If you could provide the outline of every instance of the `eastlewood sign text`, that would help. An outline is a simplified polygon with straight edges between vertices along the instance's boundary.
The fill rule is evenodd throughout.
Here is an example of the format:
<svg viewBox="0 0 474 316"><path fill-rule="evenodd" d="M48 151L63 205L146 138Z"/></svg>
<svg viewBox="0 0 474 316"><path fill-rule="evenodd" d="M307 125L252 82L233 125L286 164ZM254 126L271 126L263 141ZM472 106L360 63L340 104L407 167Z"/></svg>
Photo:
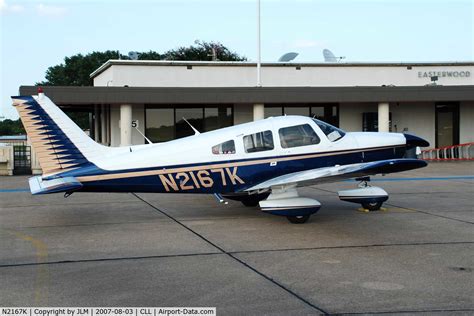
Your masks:
<svg viewBox="0 0 474 316"><path fill-rule="evenodd" d="M419 71L418 73L418 77L421 78L429 78L434 76L443 77L468 77L472 76L470 71L466 71L462 70L464 71L431 71L425 72Z"/></svg>

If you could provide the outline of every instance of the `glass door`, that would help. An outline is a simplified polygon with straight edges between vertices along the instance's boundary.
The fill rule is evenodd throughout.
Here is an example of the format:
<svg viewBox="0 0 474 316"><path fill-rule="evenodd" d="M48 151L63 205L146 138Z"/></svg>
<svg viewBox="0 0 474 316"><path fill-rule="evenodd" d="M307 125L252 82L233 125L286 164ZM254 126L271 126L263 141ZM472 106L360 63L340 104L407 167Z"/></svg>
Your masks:
<svg viewBox="0 0 474 316"><path fill-rule="evenodd" d="M437 148L460 144L459 143L459 103L453 102L447 103L437 103L436 106L436 146Z"/></svg>

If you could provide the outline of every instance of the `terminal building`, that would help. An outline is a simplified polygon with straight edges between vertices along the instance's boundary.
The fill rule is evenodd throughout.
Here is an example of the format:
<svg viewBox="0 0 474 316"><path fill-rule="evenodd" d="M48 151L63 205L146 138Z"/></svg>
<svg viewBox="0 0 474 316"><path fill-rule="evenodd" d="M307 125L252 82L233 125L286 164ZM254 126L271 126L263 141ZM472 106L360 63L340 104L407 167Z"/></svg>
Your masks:
<svg viewBox="0 0 474 316"><path fill-rule="evenodd" d="M111 146L123 146L146 143L145 136L153 142L162 142L194 134L185 119L202 132L272 116L287 115L304 115L318 118L348 131L383 131L412 133L428 140L432 147L441 147L474 141L474 62L412 63L263 63L261 69L261 86L256 86L257 68L253 62L218 62L109 60L91 74L94 87L68 87L46 86L43 91L58 105L68 111L89 111L91 115L91 135L96 141ZM19 91L21 95L36 94L36 86L22 86Z"/></svg>

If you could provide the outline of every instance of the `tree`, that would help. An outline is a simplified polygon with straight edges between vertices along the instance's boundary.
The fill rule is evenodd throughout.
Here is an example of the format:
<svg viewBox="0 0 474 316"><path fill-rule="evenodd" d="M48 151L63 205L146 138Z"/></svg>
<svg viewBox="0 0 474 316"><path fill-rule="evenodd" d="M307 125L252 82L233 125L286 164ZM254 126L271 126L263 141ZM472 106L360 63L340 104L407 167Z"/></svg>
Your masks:
<svg viewBox="0 0 474 316"><path fill-rule="evenodd" d="M188 47L180 47L176 49L170 50L164 53L165 59L168 60L180 60L203 61L209 60L230 61L243 61L247 60L246 57L240 55L235 52L231 51L220 42L210 42L200 41L196 40L194 46L192 45Z"/></svg>
<svg viewBox="0 0 474 316"><path fill-rule="evenodd" d="M138 59L141 60L161 60L165 59L165 56L154 51L149 50L151 51L138 53Z"/></svg>
<svg viewBox="0 0 474 316"><path fill-rule="evenodd" d="M4 119L6 120L0 121L0 136L23 135L26 134L24 128L20 119L14 120L8 119Z"/></svg>
<svg viewBox="0 0 474 316"><path fill-rule="evenodd" d="M50 67L46 70L45 81L36 84L46 86L50 85L61 86L91 86L93 82L89 75L107 61L111 59L129 59L127 55L122 55L117 51L108 50L104 52L93 52L85 55L77 54L69 57L65 57L64 63ZM178 60L201 61L211 60L230 61L243 61L248 59L232 51L219 42L194 41L194 45L187 47L179 47L175 49L169 50L162 54L152 51L138 53L138 60Z"/></svg>
<svg viewBox="0 0 474 316"><path fill-rule="evenodd" d="M49 85L64 86L91 86L93 82L90 76L91 73L107 61L111 59L119 59L119 51L111 51L109 50L104 52L93 52L86 55L79 54L69 57L65 57L63 64L52 66L48 68L45 75L46 81L45 81L36 84L45 86ZM126 56L120 55L120 58L127 59L129 58Z"/></svg>

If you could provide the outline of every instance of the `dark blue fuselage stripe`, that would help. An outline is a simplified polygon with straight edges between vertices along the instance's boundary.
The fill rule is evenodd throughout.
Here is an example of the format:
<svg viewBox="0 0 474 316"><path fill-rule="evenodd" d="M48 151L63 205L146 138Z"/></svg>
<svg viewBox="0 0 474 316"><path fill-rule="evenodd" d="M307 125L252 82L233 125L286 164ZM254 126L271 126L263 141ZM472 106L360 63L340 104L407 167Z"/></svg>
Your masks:
<svg viewBox="0 0 474 316"><path fill-rule="evenodd" d="M351 152L340 154L307 158L308 159L289 160L279 161L276 166L270 166L270 163L251 164L237 167L237 174L244 182L243 184L239 183L233 184L228 176L226 179L226 185L223 184L220 173L210 173L209 175L212 179L213 185L207 188L202 186L198 188L189 180L183 186L187 189L172 190L168 185L168 192L158 175L154 175L131 177L87 182L83 182L84 186L80 191L86 191L101 192L105 190L112 192L130 192L199 193L227 193L241 191L268 180L282 175L300 171L338 165L343 165L396 158L401 158L402 152L396 151L394 147L390 147L371 152L370 158L367 154L362 162L362 152ZM176 173L171 173L178 187L180 178L176 178ZM206 164L200 164L191 166L195 167L208 165ZM189 174L189 178L193 177Z"/></svg>

